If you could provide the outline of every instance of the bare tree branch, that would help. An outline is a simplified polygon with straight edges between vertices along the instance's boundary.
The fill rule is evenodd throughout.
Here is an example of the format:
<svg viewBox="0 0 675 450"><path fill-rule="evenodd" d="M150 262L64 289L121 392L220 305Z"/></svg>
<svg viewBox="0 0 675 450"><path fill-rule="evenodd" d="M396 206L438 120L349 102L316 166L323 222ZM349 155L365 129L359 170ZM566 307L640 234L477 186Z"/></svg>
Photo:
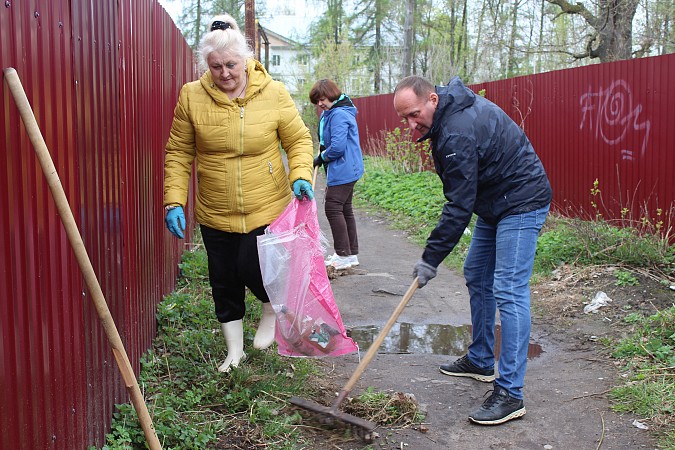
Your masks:
<svg viewBox="0 0 675 450"><path fill-rule="evenodd" d="M573 5L566 0L545 0L552 4L556 5L560 7L563 13L570 14L575 14L579 15L584 18L589 25L595 28L598 27L599 19L594 16L583 4L577 2L577 3Z"/></svg>

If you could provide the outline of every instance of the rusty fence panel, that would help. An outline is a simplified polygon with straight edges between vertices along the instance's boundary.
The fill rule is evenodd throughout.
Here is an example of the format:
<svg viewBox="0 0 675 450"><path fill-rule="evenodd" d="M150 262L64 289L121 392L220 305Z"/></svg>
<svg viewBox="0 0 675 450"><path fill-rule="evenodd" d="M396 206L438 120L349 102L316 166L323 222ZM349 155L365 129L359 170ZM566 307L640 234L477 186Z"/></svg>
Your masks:
<svg viewBox="0 0 675 450"><path fill-rule="evenodd" d="M566 214L586 218L601 214L607 219L614 219L663 221L663 227L675 226L675 114L672 109L675 102L672 75L675 71L675 54L600 64L472 85L471 89L496 103L524 128L545 166L554 190L554 209ZM364 152L369 153L369 141L381 131L404 126L393 110L393 93L354 99L359 112L357 118ZM590 195L596 179L600 194Z"/></svg>
<svg viewBox="0 0 675 450"><path fill-rule="evenodd" d="M141 355L150 346L156 330L155 310L163 295L173 290L182 245L164 229L162 204L163 154L180 86L198 77L192 53L171 19L155 0L106 0L93 2L81 0L7 1L0 9L0 65L17 69L62 182L89 255L135 371L139 372ZM0 115L2 152L6 164L0 165L0 347L0 449L72 449L103 444L115 404L129 401L110 349L59 218L49 190L10 93L3 82Z"/></svg>

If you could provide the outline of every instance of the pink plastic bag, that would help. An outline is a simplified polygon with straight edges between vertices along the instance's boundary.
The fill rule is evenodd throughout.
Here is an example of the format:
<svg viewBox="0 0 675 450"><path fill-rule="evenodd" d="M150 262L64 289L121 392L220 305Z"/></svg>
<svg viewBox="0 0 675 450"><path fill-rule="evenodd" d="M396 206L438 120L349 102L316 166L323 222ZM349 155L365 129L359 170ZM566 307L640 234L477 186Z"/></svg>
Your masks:
<svg viewBox="0 0 675 450"><path fill-rule="evenodd" d="M335 301L324 263L325 239L321 233L318 221L315 201L299 201L294 198L284 212L265 230L265 234L257 238L260 265L264 284L277 318L275 335L280 355L313 357L338 356L359 350L356 343L348 337Z"/></svg>

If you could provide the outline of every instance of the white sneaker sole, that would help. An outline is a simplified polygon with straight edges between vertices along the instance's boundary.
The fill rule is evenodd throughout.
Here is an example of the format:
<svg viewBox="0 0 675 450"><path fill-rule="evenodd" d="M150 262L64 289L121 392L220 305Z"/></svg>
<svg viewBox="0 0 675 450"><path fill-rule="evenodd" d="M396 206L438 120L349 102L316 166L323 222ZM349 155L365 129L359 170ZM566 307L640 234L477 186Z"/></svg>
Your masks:
<svg viewBox="0 0 675 450"><path fill-rule="evenodd" d="M522 417L526 414L526 410L524 406L523 408L517 410L502 418L497 419L493 420L478 420L473 418L469 416L469 419L471 422L483 425L496 425L504 423L508 421Z"/></svg>
<svg viewBox="0 0 675 450"><path fill-rule="evenodd" d="M451 376L462 377L466 377L474 379L483 382L492 382L496 379L494 375L484 375L469 373L460 373L445 371L441 367L440 372L446 375Z"/></svg>

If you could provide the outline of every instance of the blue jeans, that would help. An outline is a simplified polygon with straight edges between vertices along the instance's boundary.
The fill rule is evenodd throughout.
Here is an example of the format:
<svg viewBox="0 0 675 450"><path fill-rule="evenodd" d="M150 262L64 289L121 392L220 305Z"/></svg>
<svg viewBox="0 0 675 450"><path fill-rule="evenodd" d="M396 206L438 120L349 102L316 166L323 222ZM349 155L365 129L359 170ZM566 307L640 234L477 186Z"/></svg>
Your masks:
<svg viewBox="0 0 675 450"><path fill-rule="evenodd" d="M543 225L549 210L548 206L531 212L504 217L496 226L490 225L480 218L477 219L468 254L464 266L464 273L470 297L472 329L472 342L469 348L469 360L480 368L493 368L495 363L494 354L496 312L499 308L501 327L501 345L498 369L499 375L495 382L513 397L521 400L526 367L531 325L530 312L530 292L529 283L532 271L538 235Z"/></svg>

